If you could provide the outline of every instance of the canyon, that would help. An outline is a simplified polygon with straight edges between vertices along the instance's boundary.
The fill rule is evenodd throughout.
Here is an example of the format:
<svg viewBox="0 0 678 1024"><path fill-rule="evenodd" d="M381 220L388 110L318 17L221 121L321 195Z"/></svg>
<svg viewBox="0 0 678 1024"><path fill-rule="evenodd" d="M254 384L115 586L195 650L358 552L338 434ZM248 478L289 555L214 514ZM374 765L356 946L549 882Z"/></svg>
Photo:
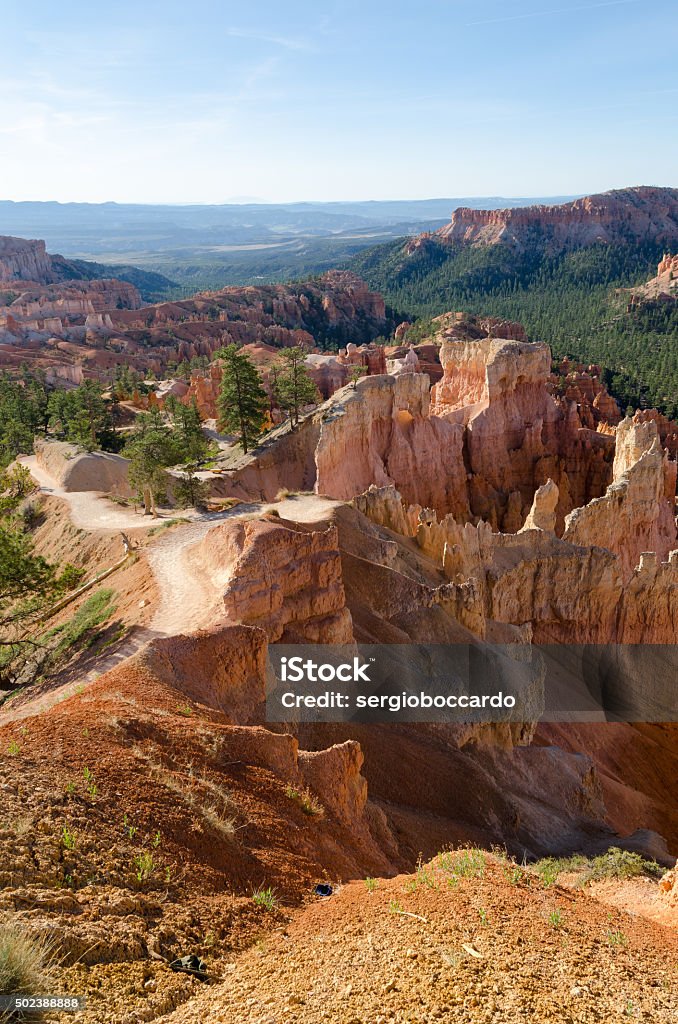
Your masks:
<svg viewBox="0 0 678 1024"><path fill-rule="evenodd" d="M201 357L208 359L221 347L234 343L274 357L279 348L299 345L318 354L314 375L325 397L348 380L351 363L366 366L372 373L385 371L381 349L355 355L357 349L391 328L383 300L353 274L331 270L318 280L289 285L232 287L183 300L144 305L134 284L114 279L73 280L78 269L69 270L68 261L46 254L44 242L0 237L0 368L16 373L23 364L46 372L48 379L66 386L87 379L110 380L121 362L142 374L164 375L168 366ZM318 343L332 346L353 345L343 364L317 347ZM196 390L200 405L202 392L209 401L209 384Z"/></svg>
<svg viewBox="0 0 678 1024"><path fill-rule="evenodd" d="M678 732L673 721L541 722L546 674L539 645L585 646L591 675L620 671L631 700L640 692L648 662L634 661L634 645L653 646L652 673L671 682L678 616L675 425L650 408L623 416L596 365L558 360L514 320L452 311L433 319L425 336L408 341L407 322L386 346L373 341L393 327L382 298L354 276L337 271L311 283L229 289L145 307L125 282L45 282L19 289L2 311L1 365L47 367L67 386L87 377L107 381L117 361L162 374L170 361L208 355L231 340L249 352L265 376L281 347L301 344L324 401L304 411L296 429L282 419L246 454L220 435L218 452L199 476L207 491L206 510L171 511L151 521L132 507L127 460L44 439L21 462L34 476L38 551L67 557L90 574L105 572L117 600L101 639L61 674L14 694L0 706L1 782L8 823L0 832L0 913L13 913L59 944L63 982L88 994L92 1022L128 1024L130 1008L145 1020L259 1019L266 1011L242 981L267 957L267 943L286 943L289 916L322 940L321 908L350 933L363 910L355 889L367 878L392 899L391 920L417 927L452 911L480 956L490 955L478 915L566 913L576 904L577 940L593 951L608 921L632 936L633 950L672 950L676 920L671 876L632 915L588 891L544 885L527 863L572 854L600 857L612 846L671 868L678 853L678 817L672 783L678 771ZM267 721L266 698L271 681L270 646L281 643L418 645L465 644L487 659L504 649L504 668L525 681L517 717L484 723ZM215 360L183 381L167 376L131 407L131 415L174 394L212 420L222 370ZM219 968L219 1003L213 1017L190 977L171 972L164 961L193 948ZM439 852L452 845L483 861L483 872L438 886ZM231 980L247 999L247 1016L229 1016ZM647 1011L668 1022L671 1008L660 992ZM583 667L563 659L564 686L576 684ZM319 881L335 889L330 903L312 903ZM316 1021L312 994L293 1005ZM341 907L357 901L346 922Z"/></svg>

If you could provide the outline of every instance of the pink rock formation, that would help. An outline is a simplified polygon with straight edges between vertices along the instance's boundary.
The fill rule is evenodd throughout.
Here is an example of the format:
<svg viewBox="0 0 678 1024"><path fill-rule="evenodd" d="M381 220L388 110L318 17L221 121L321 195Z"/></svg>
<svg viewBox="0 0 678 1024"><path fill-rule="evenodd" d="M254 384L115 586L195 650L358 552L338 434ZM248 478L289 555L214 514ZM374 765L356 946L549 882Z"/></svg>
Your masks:
<svg viewBox="0 0 678 1024"><path fill-rule="evenodd" d="M659 263L656 276L642 286L631 291L630 308L640 305L649 301L673 303L678 299L678 256L667 253Z"/></svg>
<svg viewBox="0 0 678 1024"><path fill-rule="evenodd" d="M545 485L540 486L535 493L531 509L520 532L536 529L555 533L556 523L556 509L559 495L558 488L550 478Z"/></svg>
<svg viewBox="0 0 678 1024"><path fill-rule="evenodd" d="M73 445L56 441L35 440L35 452L38 466L45 470L59 485L65 492L93 491L125 497L130 497L133 492L128 480L129 461L115 454L99 452L86 452Z"/></svg>
<svg viewBox="0 0 678 1024"><path fill-rule="evenodd" d="M429 378L431 384L435 384L441 379L443 372L439 355L439 346L433 343L411 344L406 343L385 347L385 353L388 373L398 372L398 368L402 366L410 351L416 359L417 372L425 373ZM409 363L413 363L412 356Z"/></svg>
<svg viewBox="0 0 678 1024"><path fill-rule="evenodd" d="M132 284L114 279L87 281L75 281L59 285L33 286L22 290L9 307L11 314L25 326L27 321L35 321L49 317L57 317L66 322L71 318L89 317L93 314L99 314L116 309L138 309L141 305L140 293ZM112 326L112 320L104 324L93 317L89 326Z"/></svg>
<svg viewBox="0 0 678 1024"><path fill-rule="evenodd" d="M676 544L675 502L676 482L676 463L670 461L659 445L656 424L651 420L640 422L627 418L618 426L612 484L608 488L605 495L570 513L566 519L563 537L573 544L604 547L618 554L623 572L627 578L639 564L643 552L655 552L658 559L665 559Z"/></svg>
<svg viewBox="0 0 678 1024"><path fill-rule="evenodd" d="M56 285L67 265L60 257L48 257L53 272L48 289L33 283L13 314L14 305L0 308L0 366L19 367L26 359L37 367L79 361L86 376L105 378L121 357L134 369L162 374L169 363L210 356L227 344L276 349L298 345L309 351L315 347L315 335L332 334L361 341L378 336L388 329L383 299L353 274L331 271L316 281L298 284L234 287L176 302L165 302L141 308L136 289L121 282L68 282ZM358 358L373 373L385 370L383 348L369 345ZM47 357L45 351L50 335L57 335L71 347L68 356L63 348ZM27 290L25 283L7 291ZM39 343L34 349L25 344L35 339Z"/></svg>
<svg viewBox="0 0 678 1024"><path fill-rule="evenodd" d="M644 410L637 410L634 415L634 420L638 422L643 422L647 420L652 420L656 423L660 441L663 447L665 447L673 459L678 459L678 423L669 419L655 409L646 409Z"/></svg>
<svg viewBox="0 0 678 1024"><path fill-rule="evenodd" d="M30 240L9 236L0 236L0 282L6 283L18 280L49 283L60 279L52 266L51 258L46 252L45 242L40 240Z"/></svg>
<svg viewBox="0 0 678 1024"><path fill-rule="evenodd" d="M594 365L585 366L573 363L565 357L559 364L556 372L550 377L549 386L550 392L559 399L564 410L572 402L576 403L577 414L582 425L595 431L601 424L615 426L623 417L616 401L609 393L600 379L601 368Z"/></svg>
<svg viewBox="0 0 678 1024"><path fill-rule="evenodd" d="M678 190L670 188L638 187L611 191L559 205L539 205L496 210L460 208L454 211L450 223L437 230L432 237L450 244L493 245L501 243L520 249L533 242L535 234L543 236L553 248L591 245L596 242L627 243L631 239L637 243L652 240L678 242ZM426 241L426 236L409 244L413 247Z"/></svg>
<svg viewBox="0 0 678 1024"><path fill-rule="evenodd" d="M213 564L217 562L230 570L224 593L224 607L228 621L258 626L264 630L270 642L305 643L352 643L351 613L346 609L336 528L331 527L324 531L302 531L271 521L238 521L217 526L198 547L196 554Z"/></svg>
<svg viewBox="0 0 678 1024"><path fill-rule="evenodd" d="M425 375L411 373L396 377L374 376L359 381L355 389L348 388L336 395L331 404L320 415L320 432L315 450L316 478L315 488L318 493L348 500L374 483L382 487L393 483L411 504L430 505L465 519L468 514L462 447L463 428L459 425L429 416L429 381Z"/></svg>
<svg viewBox="0 0 678 1024"><path fill-rule="evenodd" d="M445 333L440 355L444 376L432 390L431 414L464 425L471 513L508 532L515 532L522 524L530 508L535 489L551 477L559 488L558 526L561 530L566 512L603 492L610 478L609 464L613 448L611 439L582 427L573 402L563 410L549 393L546 382L550 372L550 350L545 344L497 340L488 337L477 340L461 340Z"/></svg>

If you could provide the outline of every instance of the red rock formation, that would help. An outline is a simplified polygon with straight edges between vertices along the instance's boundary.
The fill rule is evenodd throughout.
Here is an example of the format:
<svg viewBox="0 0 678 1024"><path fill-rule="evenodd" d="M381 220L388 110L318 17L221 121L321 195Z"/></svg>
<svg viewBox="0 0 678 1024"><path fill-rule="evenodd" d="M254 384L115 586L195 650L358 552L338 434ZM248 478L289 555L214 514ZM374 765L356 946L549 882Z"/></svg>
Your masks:
<svg viewBox="0 0 678 1024"><path fill-rule="evenodd" d="M559 205L540 205L497 210L459 208L453 212L450 223L439 229L431 236L422 236L410 244L411 249L425 243L427 237L451 244L492 245L502 243L520 249L534 243L535 236L539 236L554 248L570 248L590 245L597 242L621 243L665 240L670 243L678 241L678 190L670 188L639 187L611 191Z"/></svg>
<svg viewBox="0 0 678 1024"><path fill-rule="evenodd" d="M595 431L601 423L615 426L623 417L616 400L609 394L605 385L600 379L601 368L590 364L586 367L564 358L557 366L549 381L549 391L562 401L564 410L571 401L576 403L578 415L582 425Z"/></svg>
<svg viewBox="0 0 678 1024"><path fill-rule="evenodd" d="M645 422L651 420L656 423L659 438L663 447L667 449L673 459L678 459L678 423L666 417L656 409L647 409L645 410L637 410L633 417L635 422Z"/></svg>
<svg viewBox="0 0 678 1024"><path fill-rule="evenodd" d="M431 384L435 384L441 379L443 372L440 361L438 344L430 343L412 345L406 344L388 346L384 349L389 373L399 372L398 366L401 366L411 351L416 359L416 368L412 372L421 372L428 376Z"/></svg>
<svg viewBox="0 0 678 1024"><path fill-rule="evenodd" d="M231 343L256 346L258 351L298 345L309 351L315 347L315 337L337 336L362 341L383 333L387 328L383 299L352 274L332 271L317 281L300 284L226 288L218 292L200 294L191 299L137 308L136 290L122 283L110 283L76 282L42 291L32 288L23 305L33 318L22 325L21 318L0 307L0 365L18 367L26 360L38 366L43 365L50 336L56 336L71 345L73 358L82 364L85 375L103 376L122 359L135 369L162 374L168 363L210 356L218 349ZM375 345L361 351L359 359L372 373L385 370L383 350ZM39 342L35 350L26 347L29 339Z"/></svg>
<svg viewBox="0 0 678 1024"><path fill-rule="evenodd" d="M603 496L572 512L567 516L563 538L581 546L602 546L618 555L623 574L628 577L639 564L643 552L654 552L659 561L665 559L676 544L675 502L676 484L676 465L659 446L656 424L651 420L640 422L627 418L617 428L613 481Z"/></svg>
<svg viewBox="0 0 678 1024"><path fill-rule="evenodd" d="M46 252L45 242L40 240L30 240L9 236L0 236L0 282L4 283L18 280L45 283L50 283L61 279L52 266L51 258Z"/></svg>
<svg viewBox="0 0 678 1024"><path fill-rule="evenodd" d="M26 320L55 316L64 318L67 322L70 317L76 318L118 309L134 310L141 306L141 299L138 291L134 285L115 279L103 279L88 281L74 281L67 284L21 287L21 293L14 300L9 308L14 317Z"/></svg>
<svg viewBox="0 0 678 1024"><path fill-rule="evenodd" d="M561 409L546 388L551 359L548 345L485 338L477 341L461 340L446 334L440 352L444 375L432 390L431 414L464 425L471 513L510 533L520 528L530 508L535 490L551 477L559 487L558 525L562 528L565 514L574 507L600 495L609 482L613 443L610 438L582 428L574 402Z"/></svg>
<svg viewBox="0 0 678 1024"><path fill-rule="evenodd" d="M656 276L640 287L632 289L629 308L653 301L673 302L678 300L678 255L666 254L658 265Z"/></svg>

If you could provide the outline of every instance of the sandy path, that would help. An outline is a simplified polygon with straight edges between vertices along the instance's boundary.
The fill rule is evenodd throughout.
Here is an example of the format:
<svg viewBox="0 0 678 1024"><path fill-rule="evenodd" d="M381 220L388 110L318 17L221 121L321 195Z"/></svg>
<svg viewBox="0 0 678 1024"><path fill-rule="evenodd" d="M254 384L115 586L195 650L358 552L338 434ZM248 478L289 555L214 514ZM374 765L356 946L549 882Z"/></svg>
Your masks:
<svg viewBox="0 0 678 1024"><path fill-rule="evenodd" d="M38 483L42 492L62 499L68 502L71 518L76 527L90 531L101 529L112 530L122 530L149 526L150 519L125 507L118 506L96 492L74 492L64 491L52 477L38 465L36 456L25 456L16 460L28 469L31 475Z"/></svg>
<svg viewBox="0 0 678 1024"><path fill-rule="evenodd" d="M283 519L309 523L325 520L340 502L313 495L294 495L276 503L262 504L258 503L242 504L224 512L201 514L191 510L173 516L186 521L162 531L143 552L157 582L160 598L157 610L149 626L134 629L125 641L96 661L96 666L77 680L51 689L14 707L10 705L0 710L0 722L22 719L42 711L71 695L81 685L92 681L133 655L145 644L156 637L188 633L217 624L222 614L223 588L207 573L191 564L190 549L220 523L245 515L277 509ZM53 478L37 464L36 456L27 456L18 460L28 469L44 493L66 501L73 524L86 531L139 529L168 521L150 519L123 507L118 507L98 492L71 492L63 490Z"/></svg>

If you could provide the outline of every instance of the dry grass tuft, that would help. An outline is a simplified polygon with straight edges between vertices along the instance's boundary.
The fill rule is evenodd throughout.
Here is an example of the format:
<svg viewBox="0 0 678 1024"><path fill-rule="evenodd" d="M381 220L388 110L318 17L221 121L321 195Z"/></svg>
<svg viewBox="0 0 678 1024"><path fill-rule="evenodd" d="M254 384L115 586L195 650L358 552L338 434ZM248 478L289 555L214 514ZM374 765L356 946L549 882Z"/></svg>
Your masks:
<svg viewBox="0 0 678 1024"><path fill-rule="evenodd" d="M49 939L43 936L37 936L23 922L10 920L0 923L0 995L20 994L29 996L54 992L56 960ZM0 1010L0 1021L9 1021L10 1017Z"/></svg>

